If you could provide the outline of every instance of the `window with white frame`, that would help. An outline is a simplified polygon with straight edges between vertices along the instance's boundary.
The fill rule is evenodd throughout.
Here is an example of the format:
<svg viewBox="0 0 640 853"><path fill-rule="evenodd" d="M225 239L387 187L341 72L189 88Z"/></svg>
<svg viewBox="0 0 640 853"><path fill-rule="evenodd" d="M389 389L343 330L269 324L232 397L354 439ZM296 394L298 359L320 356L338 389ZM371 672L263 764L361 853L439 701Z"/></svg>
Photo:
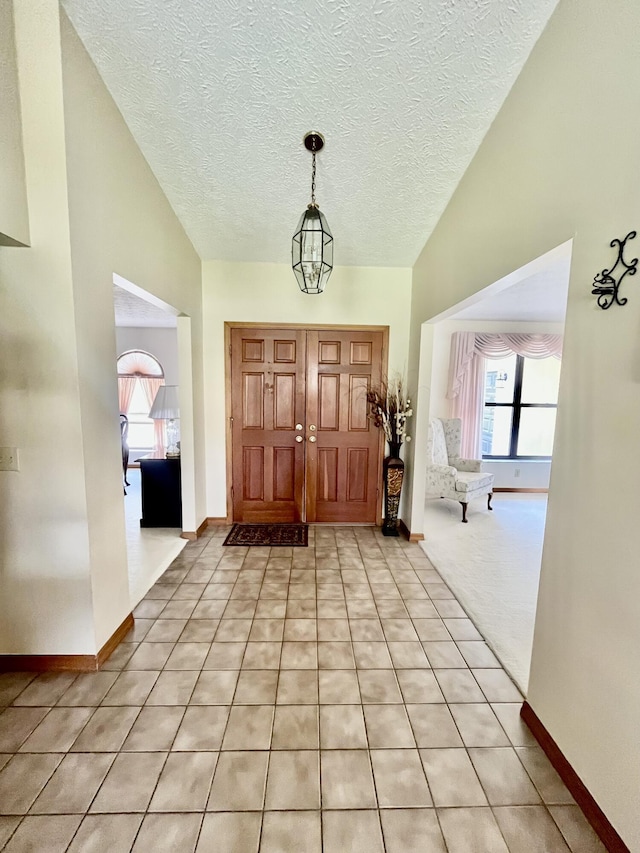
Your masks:
<svg viewBox="0 0 640 853"><path fill-rule="evenodd" d="M482 458L513 459L550 459L552 454L561 361L556 358L532 359L514 354L501 359L485 359L484 404L482 430Z"/></svg>

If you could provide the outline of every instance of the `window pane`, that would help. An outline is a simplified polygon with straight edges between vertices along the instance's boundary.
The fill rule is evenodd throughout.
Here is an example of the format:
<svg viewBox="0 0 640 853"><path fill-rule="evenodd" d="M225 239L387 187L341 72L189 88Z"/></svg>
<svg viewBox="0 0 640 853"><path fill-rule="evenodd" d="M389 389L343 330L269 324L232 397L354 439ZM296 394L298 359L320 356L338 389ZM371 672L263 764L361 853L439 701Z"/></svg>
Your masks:
<svg viewBox="0 0 640 853"><path fill-rule="evenodd" d="M128 415L129 419L141 420L147 420L151 406L148 401L145 393L140 381L136 380L128 411Z"/></svg>
<svg viewBox="0 0 640 853"><path fill-rule="evenodd" d="M517 454L523 456L552 456L556 414L556 408L522 408L521 414Z"/></svg>
<svg viewBox="0 0 640 853"><path fill-rule="evenodd" d="M485 406L482 429L482 455L493 455L508 456L510 452L511 429L513 409L508 407Z"/></svg>
<svg viewBox="0 0 640 853"><path fill-rule="evenodd" d="M557 403L561 363L559 359L551 357L544 359L524 359L524 367L521 399L523 403Z"/></svg>
<svg viewBox="0 0 640 853"><path fill-rule="evenodd" d="M513 403L514 394L514 386L516 367L516 354L503 359L486 359L485 366L485 402Z"/></svg>
<svg viewBox="0 0 640 853"><path fill-rule="evenodd" d="M154 426L153 421L146 423L138 423L129 421L128 444L130 448L141 449L150 449L154 447Z"/></svg>

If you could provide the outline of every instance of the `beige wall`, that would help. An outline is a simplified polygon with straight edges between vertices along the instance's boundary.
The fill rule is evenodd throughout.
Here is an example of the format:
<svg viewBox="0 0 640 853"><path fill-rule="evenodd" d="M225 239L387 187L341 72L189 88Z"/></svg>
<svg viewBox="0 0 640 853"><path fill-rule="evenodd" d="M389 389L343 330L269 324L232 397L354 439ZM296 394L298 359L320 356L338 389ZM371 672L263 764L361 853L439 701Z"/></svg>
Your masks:
<svg viewBox="0 0 640 853"><path fill-rule="evenodd" d="M91 548L91 575L98 648L127 614L129 606L120 469L120 444L115 363L116 349L112 288L114 272L191 317L194 405L202 410L201 353L201 263L69 21L62 16L63 71L72 256L85 467ZM193 425L183 426L182 443L187 445L183 464L186 468L188 455L195 454L198 492L204 493L204 448L200 439L194 438ZM198 524L205 518L204 499L195 499Z"/></svg>
<svg viewBox="0 0 640 853"><path fill-rule="evenodd" d="M624 284L628 305L604 312L597 308L589 287L595 273L615 260L608 241L639 226L640 208L638 201L640 117L637 92L628 82L636 79L640 62L640 5L624 0L612 6L595 0L562 0L414 268L410 366L417 371L423 322L563 242L574 237L556 438L529 692L532 707L630 848L640 850L640 815L636 806L640 782L640 680L637 676L640 641L640 595L638 506L640 411L640 291L634 278ZM637 256L640 246L631 244L630 256Z"/></svg>
<svg viewBox="0 0 640 853"><path fill-rule="evenodd" d="M23 125L26 182L31 222L31 248L0 247L1 304L0 309L0 444L20 447L21 471L0 473L0 654L94 654L130 611L120 459L116 367L116 344L112 290L115 272L189 316L179 319L179 337L190 346L179 358L189 365L188 393L195 413L187 425L185 464L190 467L192 497L186 511L201 521L205 516L202 369L201 263L77 37L54 0L15 0L16 38Z"/></svg>
<svg viewBox="0 0 640 853"><path fill-rule="evenodd" d="M19 447L20 472L0 472L0 653L53 654L93 653L96 648L92 613L87 501L84 474L79 452L84 445L78 388L79 374L72 281L60 46L57 4L35 0L17 0L15 21L23 117L26 182L30 211L32 248L0 248L0 444Z"/></svg>
<svg viewBox="0 0 640 853"><path fill-rule="evenodd" d="M301 294L291 268L287 265L246 263L203 262L203 304L205 335L204 359L205 369L207 443L207 504L209 517L226 516L225 420L225 375L224 322L298 323L348 325L386 325L390 327L389 350L389 371L404 371L407 361L411 276L411 269L339 267L334 270L323 294L318 296Z"/></svg>
<svg viewBox="0 0 640 853"><path fill-rule="evenodd" d="M1 0L0 5L0 222L0 245L28 244L29 240L29 229L26 184L25 178L17 62L14 34L13 5L9 0Z"/></svg>

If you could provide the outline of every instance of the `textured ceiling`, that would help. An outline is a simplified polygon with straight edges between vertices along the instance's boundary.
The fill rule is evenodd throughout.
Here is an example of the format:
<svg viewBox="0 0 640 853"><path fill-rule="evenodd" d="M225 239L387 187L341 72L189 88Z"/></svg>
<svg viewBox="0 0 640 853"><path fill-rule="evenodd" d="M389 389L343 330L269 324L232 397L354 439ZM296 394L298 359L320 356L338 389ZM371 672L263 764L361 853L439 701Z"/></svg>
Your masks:
<svg viewBox="0 0 640 853"><path fill-rule="evenodd" d="M175 316L118 286L114 284L113 289L115 320L116 327L145 327L168 328L177 326L177 321Z"/></svg>
<svg viewBox="0 0 640 853"><path fill-rule="evenodd" d="M292 231L309 198L311 157L302 144L303 133L314 128L324 133L328 144L319 156L317 197L336 239L335 263L351 265L412 266L553 10L558 0L216 0L61 0L67 12L200 256L205 259L289 262Z"/></svg>
<svg viewBox="0 0 640 853"><path fill-rule="evenodd" d="M564 322L566 313L570 268L570 255L554 261L550 266L525 278L496 294L485 298L449 317L456 320L515 321L522 322Z"/></svg>

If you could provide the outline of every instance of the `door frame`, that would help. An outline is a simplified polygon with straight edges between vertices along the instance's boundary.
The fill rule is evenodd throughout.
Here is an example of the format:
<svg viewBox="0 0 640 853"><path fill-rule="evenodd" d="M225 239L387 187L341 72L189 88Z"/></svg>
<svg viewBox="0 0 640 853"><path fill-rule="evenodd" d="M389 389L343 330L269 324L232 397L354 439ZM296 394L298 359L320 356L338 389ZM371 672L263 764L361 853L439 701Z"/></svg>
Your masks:
<svg viewBox="0 0 640 853"><path fill-rule="evenodd" d="M232 476L232 464L233 454L231 421L232 403L231 374L231 330L237 328L251 328L273 330L279 329L321 331L371 331L382 332L383 339L382 350L382 377L388 377L389 334L390 327L386 325L374 325L293 323L272 323L224 321L225 375L225 442L227 523L233 523ZM379 429L379 443L377 479L382 487L382 466L384 451L384 432ZM382 489L376 512L376 526L382 525ZM358 526L351 523L344 523L348 526Z"/></svg>

